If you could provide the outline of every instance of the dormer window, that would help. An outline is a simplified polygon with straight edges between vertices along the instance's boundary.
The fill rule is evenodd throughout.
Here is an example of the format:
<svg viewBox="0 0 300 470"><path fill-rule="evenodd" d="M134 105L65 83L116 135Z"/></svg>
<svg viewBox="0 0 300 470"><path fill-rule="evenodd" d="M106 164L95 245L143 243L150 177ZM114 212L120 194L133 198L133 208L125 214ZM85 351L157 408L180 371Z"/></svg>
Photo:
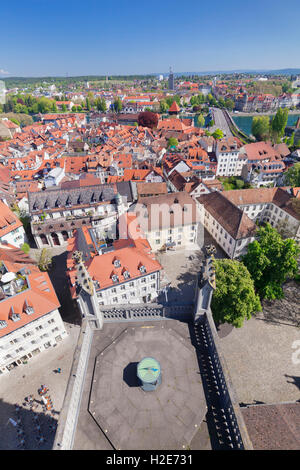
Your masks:
<svg viewBox="0 0 300 470"><path fill-rule="evenodd" d="M115 259L113 262L114 266L118 268L121 267L121 264L119 259Z"/></svg>
<svg viewBox="0 0 300 470"><path fill-rule="evenodd" d="M24 312L28 315L30 315L34 313L34 308L31 306L29 306L27 300L25 300L24 308Z"/></svg>
<svg viewBox="0 0 300 470"><path fill-rule="evenodd" d="M10 312L10 319L15 322L19 321L20 319L20 315L16 313L15 314L14 308L12 305Z"/></svg>
<svg viewBox="0 0 300 470"><path fill-rule="evenodd" d="M6 328L8 326L6 321L2 320L0 320L0 329Z"/></svg>
<svg viewBox="0 0 300 470"><path fill-rule="evenodd" d="M113 283L117 283L119 280L117 275L115 273L114 275L113 273L112 278Z"/></svg>
<svg viewBox="0 0 300 470"><path fill-rule="evenodd" d="M142 274L146 273L146 267L143 265L142 264L139 268L139 270Z"/></svg>
<svg viewBox="0 0 300 470"><path fill-rule="evenodd" d="M123 273L124 278L126 279L130 278L130 274L129 271L125 270Z"/></svg>

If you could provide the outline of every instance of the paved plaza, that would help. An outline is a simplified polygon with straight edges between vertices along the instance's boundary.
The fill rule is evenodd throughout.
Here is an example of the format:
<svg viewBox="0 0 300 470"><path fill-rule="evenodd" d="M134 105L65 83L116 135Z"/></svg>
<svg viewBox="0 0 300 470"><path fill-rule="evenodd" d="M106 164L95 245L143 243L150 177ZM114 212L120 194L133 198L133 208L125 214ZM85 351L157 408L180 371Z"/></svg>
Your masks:
<svg viewBox="0 0 300 470"><path fill-rule="evenodd" d="M52 449L55 433L55 428L62 406L73 360L73 356L79 332L79 327L74 325L66 324L66 328L68 335L60 344L53 348L43 351L25 364L17 367L8 374L0 376L0 431L1 435L0 450L10 450L19 449L20 442L24 439L24 449L29 450L42 449L40 450ZM44 403L37 390L44 384L49 389L47 393L53 404L52 412L43 410ZM29 395L33 395L32 409L25 400ZM45 442L38 442L38 436L45 437ZM15 422L19 421L20 426L15 427L10 418ZM61 367L61 373L54 372ZM15 404L19 407L17 411Z"/></svg>
<svg viewBox="0 0 300 470"><path fill-rule="evenodd" d="M269 322L261 314L245 322L243 328L233 329L230 334L221 339L221 345L240 404L253 404L258 402L270 404L284 402L297 402L300 397L299 388L300 364L293 362L293 355L296 351L295 345L298 340L298 349L299 351L300 337L300 330L295 326L289 324Z"/></svg>

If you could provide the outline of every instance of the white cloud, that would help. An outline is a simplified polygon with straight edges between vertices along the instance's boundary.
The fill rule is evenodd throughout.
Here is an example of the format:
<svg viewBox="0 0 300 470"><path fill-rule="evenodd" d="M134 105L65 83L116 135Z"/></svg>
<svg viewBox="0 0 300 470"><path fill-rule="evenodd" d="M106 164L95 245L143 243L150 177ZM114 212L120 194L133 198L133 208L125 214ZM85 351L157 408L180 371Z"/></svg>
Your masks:
<svg viewBox="0 0 300 470"><path fill-rule="evenodd" d="M3 69L0 69L0 74L5 75L9 74L9 72Z"/></svg>

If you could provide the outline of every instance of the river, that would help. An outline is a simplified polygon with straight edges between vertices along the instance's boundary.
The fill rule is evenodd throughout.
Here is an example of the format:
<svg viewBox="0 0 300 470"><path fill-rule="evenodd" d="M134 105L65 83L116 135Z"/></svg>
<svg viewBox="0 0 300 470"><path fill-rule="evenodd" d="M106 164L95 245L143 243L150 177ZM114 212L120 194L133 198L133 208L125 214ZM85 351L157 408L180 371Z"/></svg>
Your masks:
<svg viewBox="0 0 300 470"><path fill-rule="evenodd" d="M252 124L253 116L244 116L232 115L232 117L237 126L248 135L252 134L251 133ZM300 116L300 114L289 114L288 119L287 126L291 126L295 125L297 120ZM261 114L257 114L258 117Z"/></svg>

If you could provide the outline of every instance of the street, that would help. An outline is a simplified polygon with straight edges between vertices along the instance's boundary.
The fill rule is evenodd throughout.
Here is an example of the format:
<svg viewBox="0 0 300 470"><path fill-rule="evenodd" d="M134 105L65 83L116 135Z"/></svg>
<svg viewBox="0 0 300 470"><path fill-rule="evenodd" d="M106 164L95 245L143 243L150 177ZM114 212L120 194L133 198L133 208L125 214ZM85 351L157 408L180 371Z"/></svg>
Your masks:
<svg viewBox="0 0 300 470"><path fill-rule="evenodd" d="M212 132L216 130L217 128L222 130L224 134L227 137L233 136L232 135L226 119L224 114L222 110L217 108L212 108L213 119L214 119L215 124L211 129Z"/></svg>

